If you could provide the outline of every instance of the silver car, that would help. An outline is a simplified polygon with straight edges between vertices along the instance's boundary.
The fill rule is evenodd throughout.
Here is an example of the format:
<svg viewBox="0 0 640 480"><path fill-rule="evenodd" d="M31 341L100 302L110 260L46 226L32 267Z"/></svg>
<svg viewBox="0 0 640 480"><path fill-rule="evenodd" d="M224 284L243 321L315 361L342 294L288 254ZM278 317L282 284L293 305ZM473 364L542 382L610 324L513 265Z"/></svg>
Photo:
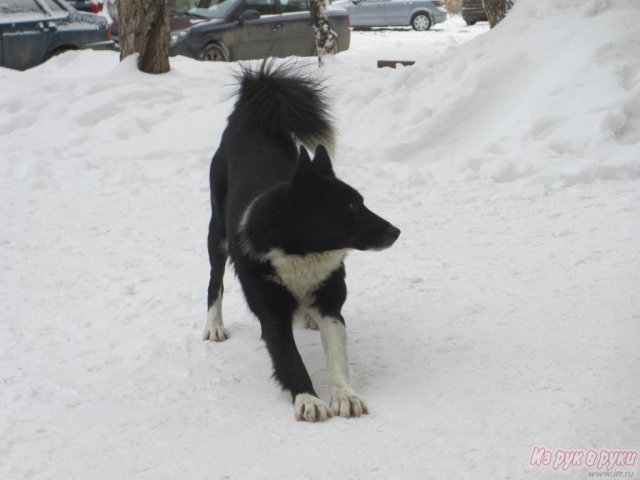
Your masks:
<svg viewBox="0 0 640 480"><path fill-rule="evenodd" d="M348 10L352 27L356 28L386 26L412 26L415 30L422 31L429 30L432 25L446 21L447 13L443 8L445 2L436 0L338 0L332 4Z"/></svg>

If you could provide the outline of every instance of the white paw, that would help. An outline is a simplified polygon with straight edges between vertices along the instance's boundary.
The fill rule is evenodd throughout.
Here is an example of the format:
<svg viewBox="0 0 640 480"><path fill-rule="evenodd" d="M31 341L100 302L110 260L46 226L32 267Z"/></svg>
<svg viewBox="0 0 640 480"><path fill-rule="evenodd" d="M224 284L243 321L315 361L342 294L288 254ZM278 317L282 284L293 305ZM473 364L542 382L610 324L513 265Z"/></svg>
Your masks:
<svg viewBox="0 0 640 480"><path fill-rule="evenodd" d="M332 413L328 406L321 400L313 395L304 393L305 394L298 394L295 398L294 406L295 408L295 416L298 421L319 422L325 421L332 416Z"/></svg>
<svg viewBox="0 0 640 480"><path fill-rule="evenodd" d="M229 338L229 334L227 330L222 326L213 326L207 325L203 333L203 340L208 340L216 342L221 342L226 340Z"/></svg>
<svg viewBox="0 0 640 480"><path fill-rule="evenodd" d="M335 415L348 418L353 417L359 417L364 414L368 414L368 408L366 404L356 393L349 389L342 388L334 392L331 401L331 409Z"/></svg>
<svg viewBox="0 0 640 480"><path fill-rule="evenodd" d="M222 298L219 296L218 298L208 310L207 315L207 319L202 339L217 342L222 342L229 338L229 332L223 327L222 314Z"/></svg>

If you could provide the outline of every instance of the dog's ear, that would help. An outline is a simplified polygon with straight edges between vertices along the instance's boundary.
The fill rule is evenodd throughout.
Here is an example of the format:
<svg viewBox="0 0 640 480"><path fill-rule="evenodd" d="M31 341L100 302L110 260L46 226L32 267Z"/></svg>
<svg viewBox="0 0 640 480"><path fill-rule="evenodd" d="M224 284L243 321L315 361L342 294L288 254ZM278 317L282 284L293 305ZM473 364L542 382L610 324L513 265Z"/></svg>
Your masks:
<svg viewBox="0 0 640 480"><path fill-rule="evenodd" d="M300 146L300 152L298 165L292 181L294 184L298 183L308 176L311 169L311 160L309 155L307 151L304 146Z"/></svg>
<svg viewBox="0 0 640 480"><path fill-rule="evenodd" d="M314 159L312 165L317 173L324 176L329 177L336 177L332 167L332 163L328 153L326 149L323 145L318 145L316 149Z"/></svg>
<svg viewBox="0 0 640 480"><path fill-rule="evenodd" d="M300 148L299 163L299 167L297 168L302 168L307 167L311 164L311 159L305 147L301 145Z"/></svg>

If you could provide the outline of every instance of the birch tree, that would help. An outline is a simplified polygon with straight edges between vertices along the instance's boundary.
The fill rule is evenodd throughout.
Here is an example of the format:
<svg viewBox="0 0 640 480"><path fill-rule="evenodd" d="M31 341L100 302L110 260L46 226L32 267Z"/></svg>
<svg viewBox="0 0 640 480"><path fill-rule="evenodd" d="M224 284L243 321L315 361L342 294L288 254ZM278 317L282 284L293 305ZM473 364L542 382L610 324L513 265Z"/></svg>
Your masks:
<svg viewBox="0 0 640 480"><path fill-rule="evenodd" d="M330 28L327 10L329 4L329 0L311 0L310 5L310 11L315 33L316 49L320 65L323 65L323 57L327 54L333 54L337 52L337 39L335 34Z"/></svg>
<svg viewBox="0 0 640 480"><path fill-rule="evenodd" d="M139 52L138 67L142 72L155 74L168 72L170 68L169 61L169 44L170 40L168 14L164 0L117 0L118 28L121 60L134 53Z"/></svg>
<svg viewBox="0 0 640 480"><path fill-rule="evenodd" d="M490 25L490 28L494 28L506 15L508 11L513 5L513 0L482 0L483 7L487 15L488 20Z"/></svg>

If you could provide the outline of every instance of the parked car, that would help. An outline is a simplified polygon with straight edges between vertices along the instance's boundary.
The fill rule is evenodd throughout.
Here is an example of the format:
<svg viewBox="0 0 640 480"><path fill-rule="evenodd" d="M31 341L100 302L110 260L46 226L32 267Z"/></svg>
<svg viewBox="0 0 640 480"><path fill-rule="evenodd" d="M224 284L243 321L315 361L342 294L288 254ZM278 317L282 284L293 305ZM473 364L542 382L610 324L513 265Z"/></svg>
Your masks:
<svg viewBox="0 0 640 480"><path fill-rule="evenodd" d="M78 12L64 0L0 0L0 66L22 70L35 66L64 51L87 48L104 49L113 48L113 43L106 19L96 15Z"/></svg>
<svg viewBox="0 0 640 480"><path fill-rule="evenodd" d="M354 28L362 28L388 26L412 26L415 30L422 31L428 30L435 24L443 22L447 19L447 12L443 9L444 1L434 0L339 0L333 4L346 8L350 16L351 24Z"/></svg>
<svg viewBox="0 0 640 480"><path fill-rule="evenodd" d="M463 0L462 9L462 16L465 21L467 25L472 25L479 21L488 21L483 5L482 0Z"/></svg>
<svg viewBox="0 0 640 480"><path fill-rule="evenodd" d="M182 55L204 61L231 61L263 58L269 56L279 57L296 56L316 56L315 36L311 21L309 9L309 0L184 0L180 2L169 2L170 14L171 41L169 52L171 56ZM337 38L335 53L347 50L350 44L349 15L343 8L332 9L328 12L330 25ZM115 8L115 0L107 0L108 13L114 21L111 27L117 29L118 14Z"/></svg>

